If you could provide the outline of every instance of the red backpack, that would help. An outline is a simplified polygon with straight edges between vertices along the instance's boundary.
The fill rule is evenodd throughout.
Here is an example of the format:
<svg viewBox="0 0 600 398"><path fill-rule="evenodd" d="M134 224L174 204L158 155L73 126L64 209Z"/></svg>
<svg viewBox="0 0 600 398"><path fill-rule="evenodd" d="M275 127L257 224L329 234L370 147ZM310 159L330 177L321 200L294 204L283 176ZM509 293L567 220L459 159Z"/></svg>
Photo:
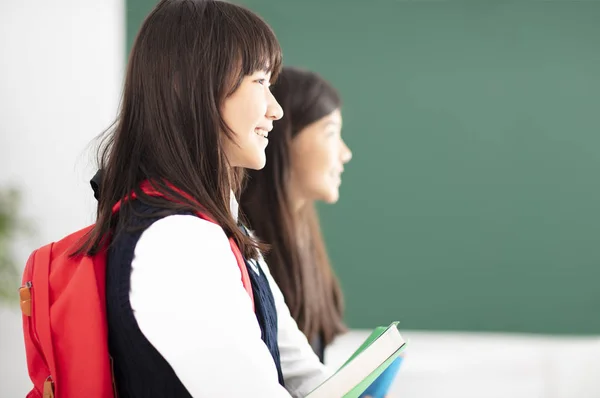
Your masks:
<svg viewBox="0 0 600 398"><path fill-rule="evenodd" d="M108 350L105 289L106 247L96 255L71 257L83 237L92 229L92 225L60 240L37 249L30 255L23 273L23 286L19 289L28 371L34 386L26 398L80 398L116 398L113 380L111 359ZM230 238L230 244L242 276L242 283L253 302L253 295L247 268L243 257L235 241ZM145 193L156 196L164 196L146 184L142 184L142 189ZM205 214L197 213L199 217L211 222L216 222ZM119 203L113 210L118 211Z"/></svg>

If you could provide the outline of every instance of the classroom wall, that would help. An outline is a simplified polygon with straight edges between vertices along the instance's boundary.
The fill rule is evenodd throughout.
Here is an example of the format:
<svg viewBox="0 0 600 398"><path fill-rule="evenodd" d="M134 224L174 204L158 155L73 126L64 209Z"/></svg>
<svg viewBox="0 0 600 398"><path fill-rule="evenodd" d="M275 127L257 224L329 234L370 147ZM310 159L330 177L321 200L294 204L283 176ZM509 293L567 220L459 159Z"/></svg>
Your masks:
<svg viewBox="0 0 600 398"><path fill-rule="evenodd" d="M355 154L344 175L340 202L335 206L320 206L329 252L346 294L347 320L351 327L371 327L397 318L408 329L467 330L579 334L600 333L600 292L595 281L600 278L600 211L600 186L596 177L600 168L600 51L600 1L522 1L518 2L404 1L239 0L268 20L282 43L285 64L312 68L331 81L343 94L344 136ZM128 44L156 0L128 0Z"/></svg>
<svg viewBox="0 0 600 398"><path fill-rule="evenodd" d="M600 243L600 117L600 1L539 1L485 2L445 1L394 1L246 0L242 2L258 12L272 25L282 44L285 64L304 66L323 73L343 94L344 136L355 154L343 177L340 202L335 206L322 206L323 226L331 257L346 293L347 320L352 327L370 327L396 319L407 329L500 331L579 334L600 333Z"/></svg>
<svg viewBox="0 0 600 398"><path fill-rule="evenodd" d="M600 182L600 134L600 1L553 1L484 2L407 0L403 1L239 0L270 22L282 44L285 64L312 68L331 81L343 94L344 137L355 154L343 177L340 202L335 206L320 206L324 232L332 259L346 295L347 321L351 327L371 327L397 318L406 329L530 332L537 333L587 334L600 333L600 292L596 281L600 279ZM128 0L128 44L156 0Z"/></svg>
<svg viewBox="0 0 600 398"><path fill-rule="evenodd" d="M37 234L27 239L21 239L14 247L15 259L22 268L31 250L87 225L94 220L94 200L88 182L94 171L90 142L109 125L116 114L119 101L124 61L124 3L120 0L57 0L53 1L31 0L1 0L0 5L0 140L0 187L12 185L20 189L23 197L22 215L34 225ZM0 305L0 397L23 397L31 384L28 379L19 311Z"/></svg>

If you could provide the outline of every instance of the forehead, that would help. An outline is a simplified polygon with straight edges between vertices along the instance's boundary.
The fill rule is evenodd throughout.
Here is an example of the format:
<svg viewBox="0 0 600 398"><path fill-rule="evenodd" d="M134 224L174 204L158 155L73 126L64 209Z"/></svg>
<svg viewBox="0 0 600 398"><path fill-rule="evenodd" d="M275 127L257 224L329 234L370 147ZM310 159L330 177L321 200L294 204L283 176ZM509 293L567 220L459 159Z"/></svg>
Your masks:
<svg viewBox="0 0 600 398"><path fill-rule="evenodd" d="M320 119L317 123L322 127L332 126L337 127L341 127L342 123L342 118L341 111L338 109L334 110L334 111Z"/></svg>
<svg viewBox="0 0 600 398"><path fill-rule="evenodd" d="M332 129L337 130L341 130L342 124L342 119L340 110L336 110L331 113L306 126L296 138L302 140L306 139L307 140L311 138L301 138L307 136L316 136L320 135L324 131L330 130Z"/></svg>

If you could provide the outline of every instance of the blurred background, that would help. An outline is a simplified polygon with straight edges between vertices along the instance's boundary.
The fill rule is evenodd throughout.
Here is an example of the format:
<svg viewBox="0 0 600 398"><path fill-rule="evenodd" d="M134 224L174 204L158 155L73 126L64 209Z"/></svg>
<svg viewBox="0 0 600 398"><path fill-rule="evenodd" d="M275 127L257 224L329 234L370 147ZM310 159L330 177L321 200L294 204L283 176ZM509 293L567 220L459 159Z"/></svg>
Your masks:
<svg viewBox="0 0 600 398"><path fill-rule="evenodd" d="M327 360L336 367L357 347L370 328L399 320L403 333L410 341L407 355L390 397L474 397L581 398L600 396L600 180L600 1L579 1L343 0L239 0L267 20L281 41L285 64L314 69L336 86L343 96L344 137L355 155L345 171L339 204L319 207L329 252L346 296L346 319L352 331L330 347ZM157 0L28 0L0 0L0 264L4 281L21 272L30 251L94 221L94 201L88 182L95 170L95 137L110 125L117 112L127 55L137 29ZM10 291L0 304L0 398L23 396L29 387L18 306L10 297Z"/></svg>

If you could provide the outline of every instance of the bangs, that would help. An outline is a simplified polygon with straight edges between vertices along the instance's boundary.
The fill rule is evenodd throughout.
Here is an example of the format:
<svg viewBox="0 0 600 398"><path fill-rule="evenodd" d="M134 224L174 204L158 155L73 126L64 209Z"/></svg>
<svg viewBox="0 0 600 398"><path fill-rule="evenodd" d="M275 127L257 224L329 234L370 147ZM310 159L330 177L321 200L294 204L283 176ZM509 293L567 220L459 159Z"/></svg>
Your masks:
<svg viewBox="0 0 600 398"><path fill-rule="evenodd" d="M275 36L274 32L260 19L261 24L257 26L257 31L247 34L246 37L253 37L256 39L247 43L240 49L241 57L242 71L243 75L249 75L258 71L263 71L271 74L271 84L276 80L281 70L282 64L282 52L278 41Z"/></svg>
<svg viewBox="0 0 600 398"><path fill-rule="evenodd" d="M272 29L259 16L240 6L231 7L226 2L218 2L227 14L228 29L231 33L227 39L228 55L234 57L224 64L239 65L231 77L234 83L230 94L238 87L244 77L259 71L271 73L271 83L275 82L282 68L282 53L280 45Z"/></svg>

